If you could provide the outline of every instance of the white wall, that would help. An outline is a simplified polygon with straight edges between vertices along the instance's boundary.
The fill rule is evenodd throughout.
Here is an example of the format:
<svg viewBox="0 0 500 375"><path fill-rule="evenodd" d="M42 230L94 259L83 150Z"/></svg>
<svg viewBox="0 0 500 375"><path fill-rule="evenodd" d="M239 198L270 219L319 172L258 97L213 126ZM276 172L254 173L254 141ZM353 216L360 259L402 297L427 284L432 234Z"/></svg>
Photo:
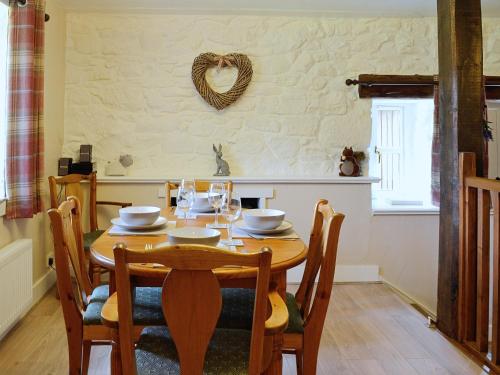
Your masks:
<svg viewBox="0 0 500 375"><path fill-rule="evenodd" d="M51 16L50 22L46 23L45 38L45 151L45 172L46 176L57 174L57 160L61 153L63 133L65 61L65 47L66 32L65 13L58 0L47 0L47 6L46 10ZM8 220L4 217L0 217L0 248L6 244L20 238L33 238L33 278L35 285L35 297L44 291L46 286L50 285L50 280L53 280L45 263L45 255L53 251L48 215L42 212L32 219ZM44 184L44 199L45 207L49 208L48 184Z"/></svg>
<svg viewBox="0 0 500 375"><path fill-rule="evenodd" d="M344 85L345 78L355 78L359 73L432 74L437 72L437 45L436 20L432 18L343 18L205 15L83 14L68 14L66 64L66 105L64 155L76 157L80 143L94 144L94 155L101 173L106 162L126 152L136 157L130 175L143 176L187 175L198 176L210 174L215 166L211 143L222 143L234 176L272 175L335 175L341 149L346 145L365 150L370 142L370 100L358 100L356 88ZM254 75L251 84L238 102L219 113L200 98L191 81L191 66L196 55L208 51L219 53L239 52L247 54L253 62ZM500 70L500 19L485 20L486 74L498 74ZM228 86L235 73L224 69L216 79ZM208 76L213 82L214 73Z"/></svg>
<svg viewBox="0 0 500 375"><path fill-rule="evenodd" d="M75 156L81 143L91 143L101 172L106 161L116 159L120 153L127 152L135 156L136 161L130 173L139 176L160 176L186 174L197 176L210 174L214 167L212 143L222 143L234 175L245 176L266 175L335 175L341 149L346 145L365 150L370 140L370 101L357 99L357 89L344 84L346 78L354 78L360 73L415 73L430 74L437 70L435 19L371 19L299 17L154 15L68 14L65 135L64 151L67 156ZM239 52L247 54L253 62L254 75L250 86L237 103L221 112L207 105L197 93L191 80L192 61L198 54L208 51L219 53ZM221 80L227 83L231 76Z"/></svg>

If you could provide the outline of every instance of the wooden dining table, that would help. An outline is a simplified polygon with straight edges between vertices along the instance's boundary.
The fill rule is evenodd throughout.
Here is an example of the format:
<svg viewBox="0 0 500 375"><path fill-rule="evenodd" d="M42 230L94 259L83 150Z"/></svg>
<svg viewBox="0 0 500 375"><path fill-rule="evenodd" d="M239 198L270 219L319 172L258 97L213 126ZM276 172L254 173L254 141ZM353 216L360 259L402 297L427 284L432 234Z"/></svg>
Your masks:
<svg viewBox="0 0 500 375"><path fill-rule="evenodd" d="M245 253L255 252L265 247L270 248L272 252L271 273L271 282L283 298L286 299L287 270L300 264L305 260L308 249L304 242L299 238L294 239L286 238L242 238L243 246L238 246L235 251ZM129 249L143 250L147 247L154 247L167 242L167 235L138 235L110 236L109 229L91 245L90 255L93 262L110 271L110 294L116 290L114 272L114 265L113 246L117 243L125 243ZM255 288L257 269L253 268L231 267L225 267L214 270L222 288ZM130 267L130 271L134 278L133 283L137 286L161 286L170 269L163 266L148 264L138 264ZM214 221L214 215L199 215L194 219L185 220L176 216L174 208L162 210L161 215L169 220L169 225L173 225L172 221L176 222L174 227L179 228L184 226L203 227ZM273 353L273 362L267 373L281 374L282 364L281 349L278 354ZM219 229L221 233L221 239L227 239L227 229ZM282 337L278 336L274 339L279 345ZM223 219L219 222L224 223Z"/></svg>

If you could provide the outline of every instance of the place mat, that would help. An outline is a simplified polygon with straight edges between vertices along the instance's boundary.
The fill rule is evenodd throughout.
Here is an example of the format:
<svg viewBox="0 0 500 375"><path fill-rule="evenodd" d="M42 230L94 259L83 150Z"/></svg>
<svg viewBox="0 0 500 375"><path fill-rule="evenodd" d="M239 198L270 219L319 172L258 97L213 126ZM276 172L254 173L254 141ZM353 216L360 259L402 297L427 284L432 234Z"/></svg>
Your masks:
<svg viewBox="0 0 500 375"><path fill-rule="evenodd" d="M166 225L158 229L152 230L132 230L128 229L115 225L112 226L108 232L108 235L113 236L159 236L166 235L168 229L176 228L176 221L168 221Z"/></svg>
<svg viewBox="0 0 500 375"><path fill-rule="evenodd" d="M223 250L236 251L236 246L229 246L223 242L225 242L226 241L222 240L215 246ZM171 244L167 241L155 245L153 248L153 249L164 246L171 246Z"/></svg>
<svg viewBox="0 0 500 375"><path fill-rule="evenodd" d="M189 219L196 219L198 215L199 216L214 216L215 214L215 212L196 212L192 211L190 214L189 212L187 218ZM174 215L178 217L184 219L184 212L176 207L174 213Z"/></svg>
<svg viewBox="0 0 500 375"><path fill-rule="evenodd" d="M217 224L217 225L213 223L207 223L206 226L207 228L216 229L226 229L228 228L228 224L222 223Z"/></svg>
<svg viewBox="0 0 500 375"><path fill-rule="evenodd" d="M234 237L232 241L230 241L227 239L220 240L220 242L219 243L226 246L238 246L236 247L244 246L244 244L242 240L240 239L234 239Z"/></svg>
<svg viewBox="0 0 500 375"><path fill-rule="evenodd" d="M263 235L261 234L250 234L243 230L238 228L233 228L233 238L245 238L268 239L287 239L292 240L300 239L300 237L292 228L284 232L272 235L268 234Z"/></svg>

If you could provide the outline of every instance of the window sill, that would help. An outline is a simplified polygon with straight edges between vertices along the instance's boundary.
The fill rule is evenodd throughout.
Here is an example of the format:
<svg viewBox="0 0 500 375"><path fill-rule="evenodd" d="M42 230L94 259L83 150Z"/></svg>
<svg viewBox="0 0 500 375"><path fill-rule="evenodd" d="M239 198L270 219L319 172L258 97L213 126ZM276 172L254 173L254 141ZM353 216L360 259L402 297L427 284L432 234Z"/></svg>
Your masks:
<svg viewBox="0 0 500 375"><path fill-rule="evenodd" d="M439 208L431 205L418 205L420 206L412 205L375 205L375 203L372 207L372 216L393 215L439 215Z"/></svg>

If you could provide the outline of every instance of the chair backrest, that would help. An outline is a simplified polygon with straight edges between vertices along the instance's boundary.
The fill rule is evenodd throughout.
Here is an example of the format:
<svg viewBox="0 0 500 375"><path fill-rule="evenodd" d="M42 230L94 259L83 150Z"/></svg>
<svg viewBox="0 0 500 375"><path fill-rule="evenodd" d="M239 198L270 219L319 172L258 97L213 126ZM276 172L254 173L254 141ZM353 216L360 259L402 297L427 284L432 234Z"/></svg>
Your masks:
<svg viewBox="0 0 500 375"><path fill-rule="evenodd" d="M79 200L75 197L69 197L67 200L60 204L58 208L49 210L48 213L51 221L55 253L55 259L57 279L57 285L66 325L69 329L74 324L78 324L82 319L82 314L86 307L88 302L88 297L92 292L92 286L86 269L83 245L83 236L81 222L81 213ZM72 272L76 280L75 288L73 287L72 278Z"/></svg>
<svg viewBox="0 0 500 375"><path fill-rule="evenodd" d="M339 237L342 223L344 219L344 215L340 213L335 213L329 204L327 200L322 199L317 202L314 213L309 245L309 250L306 262L303 278L295 296L304 320L304 326L313 325L320 336L322 330L327 311L333 285ZM319 272L319 280L314 294L315 282Z"/></svg>
<svg viewBox="0 0 500 375"><path fill-rule="evenodd" d="M267 315L267 299L270 277L271 249L264 248L260 253L240 254L222 250L213 247L197 245L183 245L163 247L152 251L127 251L125 244L117 244L114 248L115 266L118 300L119 330L123 371L125 375L136 374L132 320L132 300L129 263L160 263L172 269L163 282L162 305L165 319L178 353L182 374L201 375L203 371L205 354L214 331L221 311L222 301L220 286L212 269L229 265L238 266L258 267L250 352L249 373L253 375L260 374L262 360L264 339L264 326Z"/></svg>
<svg viewBox="0 0 500 375"><path fill-rule="evenodd" d="M177 190L180 185L178 182L167 181L165 184L165 189L166 207L170 209L171 205L172 198L171 193L172 190ZM207 192L209 189L212 181L200 180L194 180L196 192ZM232 181L225 181L229 191L232 192L233 190L233 185Z"/></svg>
<svg viewBox="0 0 500 375"><path fill-rule="evenodd" d="M81 186L82 181L89 181L90 192L89 195L89 209L90 231L94 231L98 229L97 218L97 196L96 191L97 185L96 172L93 172L88 175L72 174L60 177L50 176L48 179L50 192L51 208L58 208L59 204L64 201L70 196L74 196L78 198L83 207L85 204L83 190Z"/></svg>

